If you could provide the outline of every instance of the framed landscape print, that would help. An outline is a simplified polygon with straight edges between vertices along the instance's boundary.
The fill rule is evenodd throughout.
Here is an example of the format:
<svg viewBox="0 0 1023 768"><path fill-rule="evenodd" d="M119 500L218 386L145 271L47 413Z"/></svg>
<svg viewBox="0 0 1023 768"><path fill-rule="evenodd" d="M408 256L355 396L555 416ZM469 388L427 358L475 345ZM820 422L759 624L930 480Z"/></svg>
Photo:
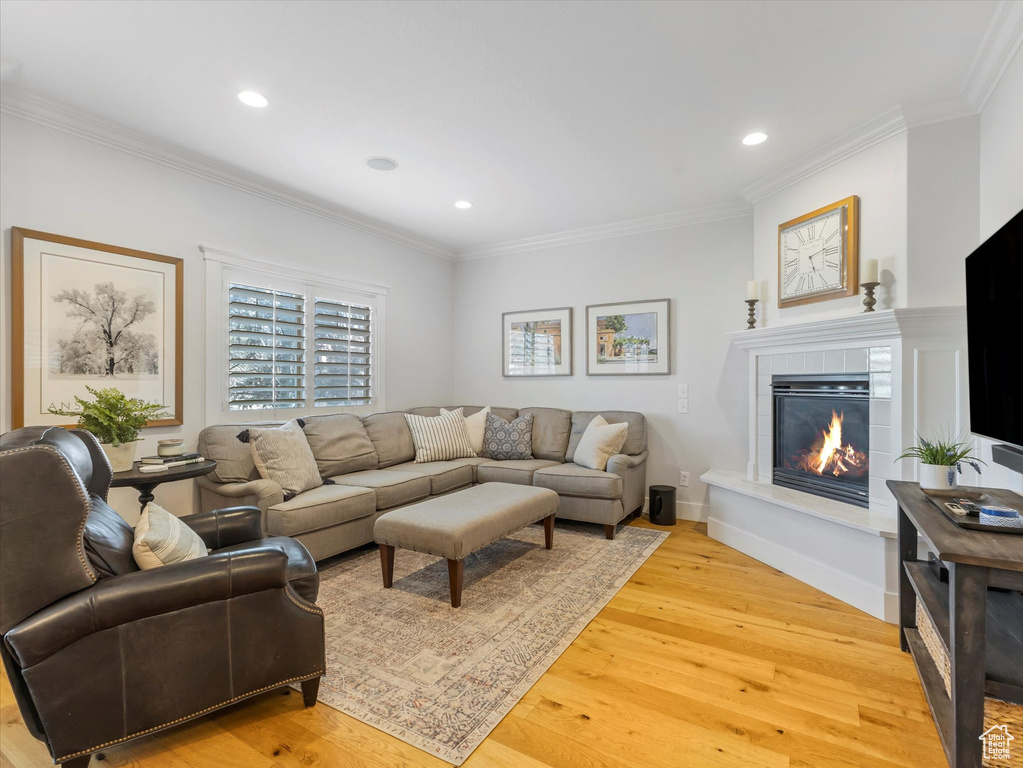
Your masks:
<svg viewBox="0 0 1023 768"><path fill-rule="evenodd" d="M127 396L162 403L172 417L149 422L148 426L178 425L182 423L182 329L183 267L181 259L14 227L12 231L12 426L67 424L67 418L48 413L48 408L75 408L75 395L88 399L87 386L98 388L116 387Z"/></svg>
<svg viewBox="0 0 1023 768"><path fill-rule="evenodd" d="M503 313L502 318L503 358L503 376L509 377L572 376L572 308L559 308Z"/></svg>
<svg viewBox="0 0 1023 768"><path fill-rule="evenodd" d="M662 299L625 303L593 305L586 306L587 348L587 375L664 375L670 373L670 299Z"/></svg>

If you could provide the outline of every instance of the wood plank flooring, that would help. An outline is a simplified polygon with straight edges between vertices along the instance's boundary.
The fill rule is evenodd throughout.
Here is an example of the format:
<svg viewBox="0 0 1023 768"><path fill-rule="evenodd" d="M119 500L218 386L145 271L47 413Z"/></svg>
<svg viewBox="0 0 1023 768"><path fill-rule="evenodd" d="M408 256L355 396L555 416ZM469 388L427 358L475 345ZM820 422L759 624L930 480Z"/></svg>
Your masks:
<svg viewBox="0 0 1023 768"><path fill-rule="evenodd" d="M706 537L703 524L679 522L667 540L470 757L465 768L730 768L933 768L947 765L910 657L898 650L897 629ZM188 724L109 750L93 766L164 768L242 767L246 768L437 767L448 764L322 704L304 710L299 693L272 692ZM0 768L32 768L51 764L43 747L25 730L5 676L0 687ZM639 519L631 525L653 527Z"/></svg>

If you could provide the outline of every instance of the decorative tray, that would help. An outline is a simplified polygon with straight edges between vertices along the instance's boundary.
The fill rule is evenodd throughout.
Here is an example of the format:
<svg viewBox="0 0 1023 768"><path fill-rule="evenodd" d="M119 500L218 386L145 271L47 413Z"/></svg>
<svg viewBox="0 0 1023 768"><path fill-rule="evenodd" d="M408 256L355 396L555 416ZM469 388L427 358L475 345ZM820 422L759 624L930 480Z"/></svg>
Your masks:
<svg viewBox="0 0 1023 768"><path fill-rule="evenodd" d="M946 505L950 503L954 503L956 499L967 499L979 506L987 504L1014 508L1023 513L1018 503L1009 502L1004 498L994 496L974 488L959 488L950 491L924 490L925 494L934 505L952 522L959 527L965 529L996 533L1023 535L1023 527L1012 527L981 524L976 514L961 515L953 513Z"/></svg>

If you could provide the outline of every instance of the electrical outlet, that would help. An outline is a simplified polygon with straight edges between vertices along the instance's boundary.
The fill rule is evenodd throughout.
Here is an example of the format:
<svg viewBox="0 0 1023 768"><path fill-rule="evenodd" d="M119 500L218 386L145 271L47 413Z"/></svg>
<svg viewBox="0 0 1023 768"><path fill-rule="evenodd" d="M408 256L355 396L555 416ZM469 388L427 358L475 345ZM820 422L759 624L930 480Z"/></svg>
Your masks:
<svg viewBox="0 0 1023 768"><path fill-rule="evenodd" d="M678 399L678 414L688 414L689 410L688 399Z"/></svg>
<svg viewBox="0 0 1023 768"><path fill-rule="evenodd" d="M689 472L681 471L680 474L679 485L682 487L689 487Z"/></svg>

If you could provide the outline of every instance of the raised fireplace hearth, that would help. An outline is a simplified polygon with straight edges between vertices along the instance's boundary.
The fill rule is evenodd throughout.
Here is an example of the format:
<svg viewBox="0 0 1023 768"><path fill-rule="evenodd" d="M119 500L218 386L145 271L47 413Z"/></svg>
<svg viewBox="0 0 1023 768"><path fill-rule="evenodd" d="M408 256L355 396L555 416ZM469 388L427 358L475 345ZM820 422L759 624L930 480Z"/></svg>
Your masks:
<svg viewBox="0 0 1023 768"><path fill-rule="evenodd" d="M774 437L772 482L776 485L809 493L866 508L869 504L870 379L868 374L808 374L774 375L771 382L773 405L773 431Z"/></svg>

